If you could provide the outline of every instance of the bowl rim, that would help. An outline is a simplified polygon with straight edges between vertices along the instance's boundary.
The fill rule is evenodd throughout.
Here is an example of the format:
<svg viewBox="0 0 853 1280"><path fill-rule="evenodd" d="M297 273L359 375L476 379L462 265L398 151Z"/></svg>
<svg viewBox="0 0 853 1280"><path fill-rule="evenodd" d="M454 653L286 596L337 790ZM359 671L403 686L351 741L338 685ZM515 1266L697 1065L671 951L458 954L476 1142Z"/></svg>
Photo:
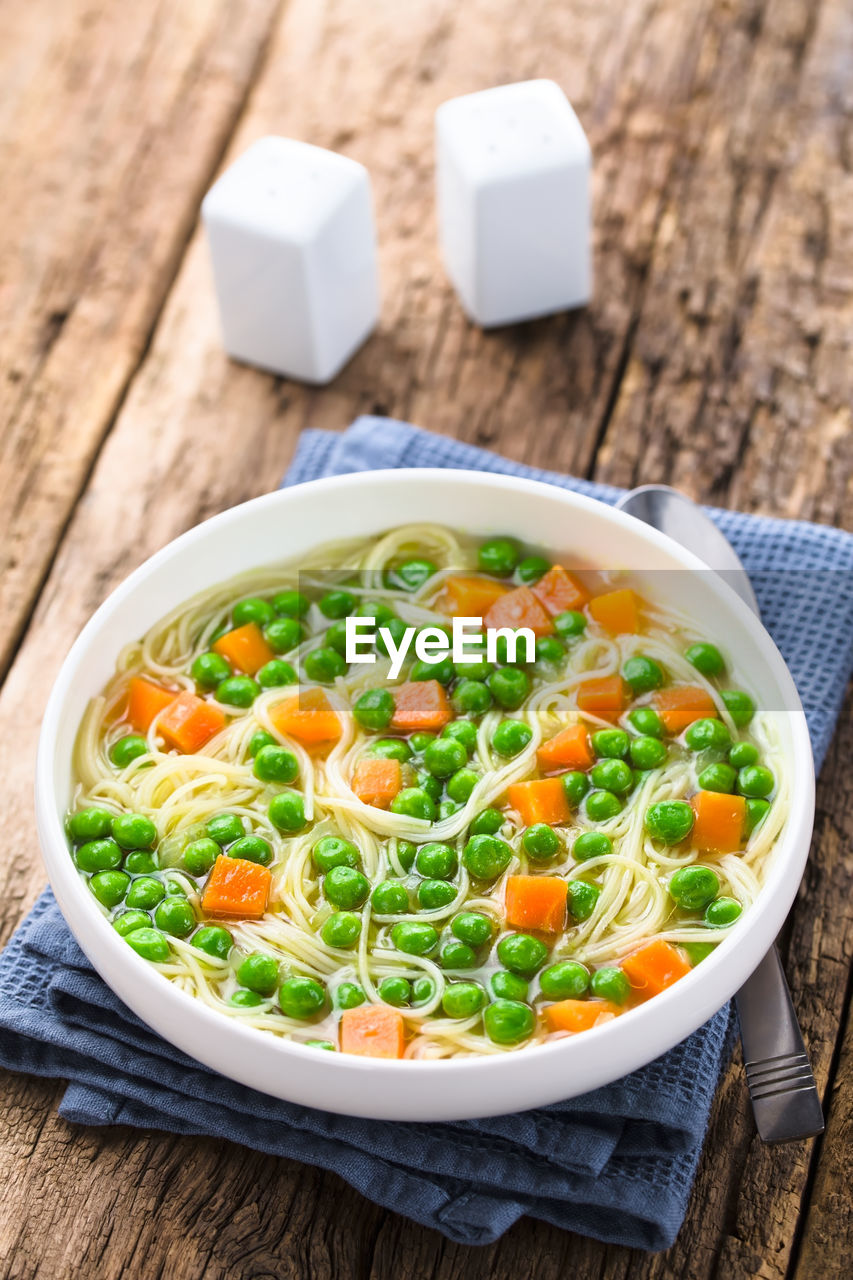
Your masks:
<svg viewBox="0 0 853 1280"><path fill-rule="evenodd" d="M294 499L333 495L372 486L382 489L409 483L447 487L475 484L508 494L526 493L562 502L567 508L607 517L631 539L657 549L676 562L672 567L712 572L698 557L652 527L598 499L537 480L469 469L397 468L324 477L261 495L206 519L167 543L130 573L98 607L73 643L54 682L42 721L35 775L37 829L47 874L59 907L83 951L108 986L148 1025L198 1062L238 1082L284 1100L366 1118L439 1121L469 1119L552 1103L609 1083L643 1066L682 1041L730 999L770 948L796 895L807 859L814 812L814 772L809 734L797 690L778 649L760 621L722 578L708 577L739 623L765 651L772 677L784 694L790 720L790 752L798 784L769 875L755 904L700 967L661 994L595 1030L594 1041L602 1069L582 1068L573 1082L554 1070L537 1073L538 1064L591 1057L592 1049L578 1053L583 1036L483 1056L434 1060L386 1060L327 1053L240 1023L176 987L133 953L85 891L69 853L53 789L54 747L67 696L88 646L115 610L167 564L213 531L237 524L250 513L272 511ZM269 1065L278 1056L284 1068L293 1054L315 1081L334 1086L368 1072L374 1088L353 1099L338 1096L331 1108L288 1081L270 1088ZM399 1087L383 1092L404 1078L415 1094L423 1081L442 1081L440 1097L401 1103ZM506 1085L521 1078L521 1107L487 1100L508 1094ZM207 1037L229 1043L210 1048ZM670 1018L676 1033L665 1029Z"/></svg>

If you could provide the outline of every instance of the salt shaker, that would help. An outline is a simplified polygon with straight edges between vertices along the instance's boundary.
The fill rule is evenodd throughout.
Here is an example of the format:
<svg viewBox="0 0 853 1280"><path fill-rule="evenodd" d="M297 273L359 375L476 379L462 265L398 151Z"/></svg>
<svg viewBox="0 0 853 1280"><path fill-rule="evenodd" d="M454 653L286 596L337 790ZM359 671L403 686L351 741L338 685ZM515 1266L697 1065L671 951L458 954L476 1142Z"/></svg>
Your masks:
<svg viewBox="0 0 853 1280"><path fill-rule="evenodd" d="M255 143L222 174L203 200L202 217L210 247L224 346L232 358L308 383L326 383L332 379L374 328L380 313L376 245L369 176L363 165L330 151L292 139L268 135Z"/></svg>
<svg viewBox="0 0 853 1280"><path fill-rule="evenodd" d="M452 99L439 106L436 113L436 175L439 233L446 270L469 317L483 327L505 324L584 305L591 295L590 198L591 152L585 133L564 93L555 82L541 79L502 86Z"/></svg>

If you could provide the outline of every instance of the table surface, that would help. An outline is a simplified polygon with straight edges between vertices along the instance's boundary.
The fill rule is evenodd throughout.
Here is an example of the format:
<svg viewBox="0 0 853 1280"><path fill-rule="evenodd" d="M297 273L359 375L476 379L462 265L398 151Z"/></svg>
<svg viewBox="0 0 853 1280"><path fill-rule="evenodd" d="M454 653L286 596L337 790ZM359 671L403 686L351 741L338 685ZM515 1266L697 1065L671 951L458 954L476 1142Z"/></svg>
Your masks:
<svg viewBox="0 0 853 1280"><path fill-rule="evenodd" d="M34 748L47 691L72 638L104 595L147 555L202 518L277 485L304 426L342 427L361 411L388 413L534 463L624 485L664 480L717 503L853 528L853 443L848 349L853 328L853 15L848 0L570 0L408 0L270 0L124 4L116 0L4 0L2 126L0 469L0 757L6 844L0 866L0 942L7 938L43 886L31 801ZM721 1085L689 1214L676 1246L656 1258L607 1247L525 1219L492 1248L464 1249L364 1201L335 1176L225 1144L127 1130L80 1130L56 1118L62 1084L4 1075L0 1119L4 1191L0 1204L0 1265L5 1276L332 1277L653 1277L840 1277L853 1245L848 1189L853 1168L853 1033L848 1004L853 950L853 732L849 701L820 783L813 854L784 945L786 970L829 1116L824 1140L768 1150L756 1139L739 1059ZM221 349L197 207L219 167L269 131L306 139L364 161L374 179L384 296L381 328L331 386L312 390L227 362ZM432 191L432 116L437 103L456 94L535 75L556 78L575 105L595 153L595 301L587 310L486 334L467 324L437 262Z"/></svg>

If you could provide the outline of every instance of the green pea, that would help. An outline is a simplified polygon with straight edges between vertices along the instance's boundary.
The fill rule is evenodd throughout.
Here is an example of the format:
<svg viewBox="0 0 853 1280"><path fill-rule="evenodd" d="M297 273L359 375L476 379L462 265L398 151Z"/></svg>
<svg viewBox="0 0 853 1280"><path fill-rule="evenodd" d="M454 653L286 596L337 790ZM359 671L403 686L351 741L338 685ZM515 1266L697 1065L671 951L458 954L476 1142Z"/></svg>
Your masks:
<svg viewBox="0 0 853 1280"><path fill-rule="evenodd" d="M705 718L693 722L685 731L685 742L689 748L696 751L713 749L727 751L731 744L731 737L729 731L723 722L717 719Z"/></svg>
<svg viewBox="0 0 853 1280"><path fill-rule="evenodd" d="M229 847L229 856L249 861L265 866L269 865L273 859L273 851L271 845L263 838L257 835L251 834L242 837Z"/></svg>
<svg viewBox="0 0 853 1280"><path fill-rule="evenodd" d="M376 647L379 651L387 656L391 657L391 650L384 634L383 629L388 631L395 645L399 649L408 628L406 623L401 619L395 616L384 624L383 628L379 630L376 640Z"/></svg>
<svg viewBox="0 0 853 1280"><path fill-rule="evenodd" d="M396 814L434 821L436 816L436 804L422 788L403 788L391 802L390 810Z"/></svg>
<svg viewBox="0 0 853 1280"><path fill-rule="evenodd" d="M113 764L120 768L124 768L135 760L148 752L148 744L145 738L140 735L126 735L115 742L110 749L110 758Z"/></svg>
<svg viewBox="0 0 853 1280"><path fill-rule="evenodd" d="M479 912L463 912L453 918L451 925L451 931L458 940L474 948L483 947L492 937L492 923L488 916Z"/></svg>
<svg viewBox="0 0 853 1280"><path fill-rule="evenodd" d="M544 969L540 975L540 990L547 999L558 1000L569 998L579 998L585 994L590 985L590 972L584 965L576 961L567 960L556 963Z"/></svg>
<svg viewBox="0 0 853 1280"><path fill-rule="evenodd" d="M680 868L670 878L668 889L673 901L681 908L689 911L702 910L718 895L720 887L719 877L711 868L693 865Z"/></svg>
<svg viewBox="0 0 853 1280"><path fill-rule="evenodd" d="M130 884L130 876L121 871L115 870L104 870L93 875L89 882L89 886L95 897L107 908L112 908L122 901Z"/></svg>
<svg viewBox="0 0 853 1280"><path fill-rule="evenodd" d="M426 922L410 921L412 922L399 922L392 927L391 937L395 947L406 954L425 955L434 950L438 942L438 932L432 925Z"/></svg>
<svg viewBox="0 0 853 1280"><path fill-rule="evenodd" d="M613 851L613 844L611 838L604 833L589 831L583 833L576 838L572 847L572 854L576 861L584 861L592 858L610 855Z"/></svg>
<svg viewBox="0 0 853 1280"><path fill-rule="evenodd" d="M614 758L623 759L628 756L630 742L628 734L624 730L618 729L604 729L593 733L591 739L594 751L599 758Z"/></svg>
<svg viewBox="0 0 853 1280"><path fill-rule="evenodd" d="M227 845L246 834L242 819L235 814L221 813L213 816L208 820L205 827L206 835L221 846Z"/></svg>
<svg viewBox="0 0 853 1280"><path fill-rule="evenodd" d="M344 659L333 647L320 647L309 652L303 659L303 669L307 678L312 681L323 684L333 684L335 679L346 674L348 668Z"/></svg>
<svg viewBox="0 0 853 1280"><path fill-rule="evenodd" d="M454 885L444 880L428 879L423 881L418 885L417 894L419 905L426 910L434 910L450 904L457 897L457 890Z"/></svg>
<svg viewBox="0 0 853 1280"><path fill-rule="evenodd" d="M455 875L458 865L456 853L452 846L437 842L431 842L422 846L418 851L415 863L418 872L423 876L432 878L449 879Z"/></svg>
<svg viewBox="0 0 853 1280"><path fill-rule="evenodd" d="M685 652L685 657L700 673L708 678L720 677L725 671L725 662L720 652L714 645L704 642L692 644Z"/></svg>
<svg viewBox="0 0 853 1280"><path fill-rule="evenodd" d="M737 784L738 790L742 795L757 798L765 798L773 791L775 784L775 779L771 770L763 766L755 765L741 768L737 775Z"/></svg>
<svg viewBox="0 0 853 1280"><path fill-rule="evenodd" d="M197 686L203 690L212 690L231 676L232 670L228 661L218 653L211 651L199 654L191 665L190 673Z"/></svg>
<svg viewBox="0 0 853 1280"><path fill-rule="evenodd" d="M470 874L477 879L494 880L506 869L513 857L513 851L507 843L494 835L486 834L477 834L470 837L466 843L463 854L463 863Z"/></svg>
<svg viewBox="0 0 853 1280"><path fill-rule="evenodd" d="M450 938L441 949L439 957L439 962L444 969L457 970L471 969L477 967L478 961L472 946L454 938Z"/></svg>
<svg viewBox="0 0 853 1280"><path fill-rule="evenodd" d="M733 744L729 752L729 763L737 769L757 764L759 756L758 750L754 744L746 741L741 741Z"/></svg>
<svg viewBox="0 0 853 1280"><path fill-rule="evenodd" d="M566 653L565 647L559 640L552 636L544 636L537 640L535 646L536 661L543 663L555 665L561 662Z"/></svg>
<svg viewBox="0 0 853 1280"><path fill-rule="evenodd" d="M529 983L518 975L504 970L499 970L492 975L490 983L493 994L497 997L509 1000L526 1001L528 997Z"/></svg>
<svg viewBox="0 0 853 1280"><path fill-rule="evenodd" d="M320 872L327 872L336 867L342 866L357 868L360 864L361 859L359 851L355 845L342 837L329 835L323 837L317 841L312 850L312 860Z"/></svg>
<svg viewBox="0 0 853 1280"><path fill-rule="evenodd" d="M416 855L416 846L411 842L397 839L396 848L397 860L402 868L406 871L410 871L414 863Z"/></svg>
<svg viewBox="0 0 853 1280"><path fill-rule="evenodd" d="M363 728L374 731L385 729L390 724L395 708L394 699L390 691L386 689L371 689L360 695L353 706L353 714L355 719Z"/></svg>
<svg viewBox="0 0 853 1280"><path fill-rule="evenodd" d="M256 674L258 683L264 688L280 687L293 684L298 682L298 675L294 668L288 663L279 659L273 659L261 667Z"/></svg>
<svg viewBox="0 0 853 1280"><path fill-rule="evenodd" d="M377 600L363 600L357 607L355 612L358 617L373 619L377 627L388 625L397 616L390 607Z"/></svg>
<svg viewBox="0 0 853 1280"><path fill-rule="evenodd" d="M408 893L404 885L398 880L386 880L377 885L373 890L371 897L371 904L375 912L381 915L393 915L407 913L410 907Z"/></svg>
<svg viewBox="0 0 853 1280"><path fill-rule="evenodd" d="M449 685L455 677L456 673L452 661L448 658L444 658L438 661L428 661L419 659L414 662L409 674L409 681L418 682L436 680L443 685Z"/></svg>
<svg viewBox="0 0 853 1280"><path fill-rule="evenodd" d="M689 803L679 800L657 802L648 808L645 815L645 826L650 835L668 845L678 844L690 834L695 820L694 812Z"/></svg>
<svg viewBox="0 0 853 1280"><path fill-rule="evenodd" d="M442 1009L447 1016L456 1019L468 1018L478 1013L486 1001L486 993L480 984L473 982L456 982L448 985L442 997Z"/></svg>
<svg viewBox="0 0 853 1280"><path fill-rule="evenodd" d="M305 615L310 608L310 602L306 596L297 590L291 589L279 593L272 599L272 605L275 612L278 616L299 618Z"/></svg>
<svg viewBox="0 0 853 1280"><path fill-rule="evenodd" d="M125 935L125 939L135 952L143 958L156 963L163 963L169 959L170 951L168 942L163 932L158 929L149 927L140 927Z"/></svg>
<svg viewBox="0 0 853 1280"><path fill-rule="evenodd" d="M219 844L210 838L199 838L188 843L184 848L181 855L181 861L183 866L191 875L198 876L204 875L210 870L221 851Z"/></svg>
<svg viewBox="0 0 853 1280"><path fill-rule="evenodd" d="M254 1008L260 1006L263 1002L261 995L254 991L246 989L239 989L230 995L229 1004L236 1008Z"/></svg>
<svg viewBox="0 0 853 1280"><path fill-rule="evenodd" d="M457 807L466 803L473 793L480 780L480 775L471 769L461 768L449 779L446 785L447 796Z"/></svg>
<svg viewBox="0 0 853 1280"><path fill-rule="evenodd" d="M698 785L703 790L729 794L733 791L737 775L735 769L730 765L720 762L715 762L710 764L698 774Z"/></svg>
<svg viewBox="0 0 853 1280"><path fill-rule="evenodd" d="M492 736L492 746L496 753L505 758L511 758L517 755L526 748L532 737L532 729L526 722L519 720L503 720L497 725Z"/></svg>
<svg viewBox="0 0 853 1280"><path fill-rule="evenodd" d="M651 706L640 706L631 710L628 715L628 719L634 729L642 735L660 738L665 735L665 727L657 712Z"/></svg>
<svg viewBox="0 0 853 1280"><path fill-rule="evenodd" d="M605 822L617 815L622 810L622 802L611 790L598 790L590 793L586 798L585 805L587 817L593 822Z"/></svg>
<svg viewBox="0 0 853 1280"><path fill-rule="evenodd" d="M585 631L587 624L587 620L584 614L578 611L570 610L558 614L553 620L553 624L558 634L565 640L575 639Z"/></svg>
<svg viewBox="0 0 853 1280"><path fill-rule="evenodd" d="M492 694L487 684L480 681L466 679L459 683L452 694L451 701L454 710L461 715L480 715L489 709L492 704Z"/></svg>
<svg viewBox="0 0 853 1280"><path fill-rule="evenodd" d="M443 787L441 782L423 769L416 772L416 786L427 795L434 805L438 805L443 793Z"/></svg>
<svg viewBox="0 0 853 1280"><path fill-rule="evenodd" d="M335 620L344 618L352 613L356 607L357 601L355 596L343 589L328 591L319 601L319 608L326 618Z"/></svg>
<svg viewBox="0 0 853 1280"><path fill-rule="evenodd" d="M96 839L88 841L77 849L75 859L78 869L84 872L98 872L118 868L122 860L122 850L113 839Z"/></svg>
<svg viewBox="0 0 853 1280"><path fill-rule="evenodd" d="M459 719L451 722L442 730L441 738L450 739L462 744L468 756L476 749L478 735L476 726L468 719Z"/></svg>
<svg viewBox="0 0 853 1280"><path fill-rule="evenodd" d="M165 889L161 881L152 877L143 876L133 880L127 892L125 900L128 907L152 910L165 896Z"/></svg>
<svg viewBox="0 0 853 1280"><path fill-rule="evenodd" d="M524 832L521 843L524 850L533 861L545 861L554 857L560 851L560 840L553 828L545 822L534 824Z"/></svg>
<svg viewBox="0 0 853 1280"><path fill-rule="evenodd" d="M449 738L441 737L429 744L424 753L424 763L426 768L434 777L444 779L448 778L467 763L467 751L462 744Z"/></svg>
<svg viewBox="0 0 853 1280"><path fill-rule="evenodd" d="M438 807L438 817L440 821L452 816L464 806L460 803L451 799L446 799L441 801ZM468 771L459 771L462 773Z"/></svg>
<svg viewBox="0 0 853 1280"><path fill-rule="evenodd" d="M589 918L595 910L601 891L599 887L580 880L569 881L568 905L570 914L575 921L581 922Z"/></svg>
<svg viewBox="0 0 853 1280"><path fill-rule="evenodd" d="M498 998L486 1007L484 1014L484 1024L487 1035L494 1043L507 1045L518 1043L531 1035L535 1026L535 1016L533 1010L526 1004L514 999Z"/></svg>
<svg viewBox="0 0 853 1280"><path fill-rule="evenodd" d="M424 1004L433 998L435 991L435 985L431 979L425 976L415 979L412 985L412 1003L416 1006Z"/></svg>
<svg viewBox="0 0 853 1280"><path fill-rule="evenodd" d="M411 749L403 739L386 738L377 740L368 748L368 754L374 758L395 759L403 763L407 762L412 756Z"/></svg>
<svg viewBox="0 0 853 1280"><path fill-rule="evenodd" d="M607 1000L615 1004L624 1004L630 996L630 984L622 969L617 967L603 967L593 973L590 985L592 994L598 998Z"/></svg>
<svg viewBox="0 0 853 1280"><path fill-rule="evenodd" d="M520 551L518 543L513 539L505 537L497 537L488 540L481 544L478 553L478 564L481 571L501 577L510 575L516 567L520 559Z"/></svg>
<svg viewBox="0 0 853 1280"><path fill-rule="evenodd" d="M407 1006L410 1002L412 997L412 986L408 980L399 976L390 976L381 980L377 989L380 999L386 1003L395 1007Z"/></svg>
<svg viewBox="0 0 853 1280"><path fill-rule="evenodd" d="M763 821L770 809L770 803L766 799L756 798L747 798L746 803L746 834L750 836L757 826Z"/></svg>
<svg viewBox="0 0 853 1280"><path fill-rule="evenodd" d="M416 753L421 754L425 751L429 744L435 740L436 735L426 732L416 732L411 734L409 739L411 747Z"/></svg>
<svg viewBox="0 0 853 1280"><path fill-rule="evenodd" d="M249 676L241 675L228 678L220 682L216 689L216 698L222 704L239 708L248 708L260 692L260 685Z"/></svg>
<svg viewBox="0 0 853 1280"><path fill-rule="evenodd" d="M470 834L475 835L485 834L493 835L499 832L505 821L504 816L500 811L494 808L489 808L480 812L473 820L470 825Z"/></svg>
<svg viewBox="0 0 853 1280"><path fill-rule="evenodd" d="M507 969L527 978L532 977L547 959L548 948L544 942L529 935L521 933L514 933L504 937L498 942L496 950L499 962Z"/></svg>
<svg viewBox="0 0 853 1280"><path fill-rule="evenodd" d="M233 940L229 931L221 925L205 925L198 929L191 939L193 946L216 958L226 959L233 945Z"/></svg>
<svg viewBox="0 0 853 1280"><path fill-rule="evenodd" d="M644 734L631 740L629 751L631 763L639 770L650 770L661 766L667 759L667 748L658 738Z"/></svg>
<svg viewBox="0 0 853 1280"><path fill-rule="evenodd" d="M159 929L168 934L179 937L184 937L191 933L196 923L195 915L191 906L185 897L177 896L165 897L162 902L156 907L154 914L155 923Z"/></svg>
<svg viewBox="0 0 853 1280"><path fill-rule="evenodd" d="M366 1002L366 995L363 989L358 983L344 982L339 985L335 993L335 1002L340 1009L349 1009L357 1007Z"/></svg>
<svg viewBox="0 0 853 1280"><path fill-rule="evenodd" d="M156 840L157 834L155 825L147 816L137 813L120 814L112 820L112 837L124 849L143 849L150 848Z"/></svg>
<svg viewBox="0 0 853 1280"><path fill-rule="evenodd" d="M475 660L468 660L454 664L454 672L459 678L483 681L493 673L495 667L483 655Z"/></svg>
<svg viewBox="0 0 853 1280"><path fill-rule="evenodd" d="M253 769L254 776L262 781L281 783L286 785L295 781L299 775L299 765L296 757L293 753L278 745L265 745L260 749L255 757Z"/></svg>
<svg viewBox="0 0 853 1280"><path fill-rule="evenodd" d="M139 928L146 928L150 926L150 917L148 913L138 909L125 911L112 921L113 927L122 937Z"/></svg>
<svg viewBox="0 0 853 1280"><path fill-rule="evenodd" d="M321 930L321 936L324 943L328 946L335 948L348 948L355 945L361 933L362 921L361 916L355 912L345 911L340 911L331 915L324 923Z"/></svg>
<svg viewBox="0 0 853 1280"><path fill-rule="evenodd" d="M623 677L630 687L634 696L649 692L660 687L664 682L665 676L662 668L657 662L646 656L637 655L628 659L624 665L622 671Z"/></svg>
<svg viewBox="0 0 853 1280"><path fill-rule="evenodd" d="M232 618L235 628L251 623L263 628L273 620L274 612L272 605L263 599L257 598L247 598L235 604L232 610Z"/></svg>
<svg viewBox="0 0 853 1280"><path fill-rule="evenodd" d="M755 713L755 703L749 694L743 691L735 690L722 690L721 697L735 726L739 728L745 728L752 719Z"/></svg>
<svg viewBox="0 0 853 1280"><path fill-rule="evenodd" d="M158 861L157 854L152 850L132 850L126 854L123 864L123 869L127 872L135 875L140 874L148 874L158 870Z"/></svg>
<svg viewBox="0 0 853 1280"><path fill-rule="evenodd" d="M707 926L715 928L724 928L734 923L742 913L742 905L732 897L720 896L708 904L704 912L703 923Z"/></svg>
<svg viewBox="0 0 853 1280"><path fill-rule="evenodd" d="M561 775L561 781L567 801L572 808L578 807L589 789L589 781L587 775L579 771L571 771Z"/></svg>
<svg viewBox="0 0 853 1280"><path fill-rule="evenodd" d="M306 824L303 796L295 792L283 792L273 797L268 808L268 815L271 822L278 830L285 832L293 832L301 830Z"/></svg>
<svg viewBox="0 0 853 1280"><path fill-rule="evenodd" d="M516 667L503 667L493 673L487 681L488 687L498 705L507 710L514 710L522 705L530 691L530 677L522 670Z"/></svg>
<svg viewBox="0 0 853 1280"><path fill-rule="evenodd" d="M631 769L623 760L614 758L605 758L597 763L590 771L590 778L594 786L618 794L623 794L629 791L633 785L633 774Z"/></svg>
<svg viewBox="0 0 853 1280"><path fill-rule="evenodd" d="M237 981L244 987L266 997L273 995L278 982L278 966L275 960L270 956L260 952L254 952L243 958L236 971Z"/></svg>
<svg viewBox="0 0 853 1280"><path fill-rule="evenodd" d="M716 948L717 943L681 943L681 947L687 955L689 961L692 967L696 967L703 960L707 958Z"/></svg>
<svg viewBox="0 0 853 1280"><path fill-rule="evenodd" d="M266 731L260 730L252 735L248 745L248 750L250 757L254 758L262 747L269 745L273 746L277 745L275 738Z"/></svg>
<svg viewBox="0 0 853 1280"><path fill-rule="evenodd" d="M304 630L297 618L287 617L274 619L264 630L264 636L268 644L276 654L280 654L289 652L298 646L304 638Z"/></svg>
<svg viewBox="0 0 853 1280"><path fill-rule="evenodd" d="M334 649L340 656L345 658L347 646L347 632L345 620L341 620L331 624L325 632L324 639L326 647Z"/></svg>
<svg viewBox="0 0 853 1280"><path fill-rule="evenodd" d="M525 585L529 585L539 580L551 567L550 561L540 556L530 556L520 561L516 571L519 581Z"/></svg>
<svg viewBox="0 0 853 1280"><path fill-rule="evenodd" d="M334 866L325 876L323 888L327 900L339 908L348 909L360 907L368 897L370 886L368 880L360 871L348 866Z"/></svg>
<svg viewBox="0 0 853 1280"><path fill-rule="evenodd" d="M279 1003L284 1015L294 1019L305 1020L317 1014L324 1008L326 1001L325 991L319 982L309 976L294 976L285 980L279 989Z"/></svg>

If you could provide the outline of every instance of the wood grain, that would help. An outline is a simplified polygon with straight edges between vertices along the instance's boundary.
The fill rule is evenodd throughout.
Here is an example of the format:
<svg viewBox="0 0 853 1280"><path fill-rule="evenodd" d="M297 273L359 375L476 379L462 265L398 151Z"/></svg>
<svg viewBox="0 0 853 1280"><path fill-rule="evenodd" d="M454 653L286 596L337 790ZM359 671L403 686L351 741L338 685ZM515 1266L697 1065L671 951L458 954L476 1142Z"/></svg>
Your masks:
<svg viewBox="0 0 853 1280"><path fill-rule="evenodd" d="M82 338L45 383L33 365L28 413L47 452L31 456L38 489L67 464L64 487L2 609L12 637L38 598L0 696L0 763L8 848L0 866L0 937L6 938L44 882L32 834L31 775L40 708L70 640L105 593L146 555L201 518L276 484L305 425L341 428L360 411L386 412L535 463L625 483L666 478L715 501L853 526L853 476L846 349L851 332L850 114L851 15L842 0L751 0L747 4L638 0L633 4L412 0L404 9L390 0L290 0L265 47L271 6L136 7L139 31L188 22L202 162L170 175L170 205L140 218L140 239L96 237L103 272L113 281L148 252L159 263L157 297L134 276L127 309L136 318L112 352L123 372L97 364ZM739 1063L733 1064L720 1090L690 1212L674 1250L652 1259L522 1221L492 1248L467 1250L364 1201L335 1177L224 1144L115 1130L81 1131L56 1119L57 1085L7 1076L0 1100L5 1189L0 1209L0 1271L9 1276L327 1277L640 1277L842 1276L844 1232L833 1233L835 1186L849 1176L849 1032L808 1212L810 1146L768 1150L756 1142ZM352 154L371 168L379 223L384 300L380 329L330 388L310 390L228 363L219 347L205 247L195 233L174 272L210 167L237 120L229 158L265 132L287 133ZM596 301L587 311L486 334L468 325L443 277L433 241L431 128L434 106L453 94L533 75L550 75L565 87L589 133L596 159ZM786 967L822 1088L830 1082L853 956L850 763L850 706L824 773L811 866L792 920ZM94 112L106 49L118 49L125 8L102 2L72 44L80 102ZM20 14L20 93L40 68L51 78L65 62L36 22ZM58 304L31 282L16 304L0 293L18 327L21 350ZM21 196L34 228L50 203L50 164ZM168 88L143 78L133 81L142 119L157 119ZM39 271L66 280L81 240L69 235L54 261L42 247ZM145 130L139 118L116 125L121 156L134 157ZM26 114L11 133L22 153L38 129ZM263 67L243 111L246 78L263 51ZM229 64L216 93L208 85L217 58ZM37 506L19 507L20 528L31 531ZM0 477L17 484L14 465L1 455ZM187 122L172 98L171 136ZM68 275L67 299L91 279ZM68 122L68 137L82 147L80 119ZM236 21L242 54L224 37Z"/></svg>

